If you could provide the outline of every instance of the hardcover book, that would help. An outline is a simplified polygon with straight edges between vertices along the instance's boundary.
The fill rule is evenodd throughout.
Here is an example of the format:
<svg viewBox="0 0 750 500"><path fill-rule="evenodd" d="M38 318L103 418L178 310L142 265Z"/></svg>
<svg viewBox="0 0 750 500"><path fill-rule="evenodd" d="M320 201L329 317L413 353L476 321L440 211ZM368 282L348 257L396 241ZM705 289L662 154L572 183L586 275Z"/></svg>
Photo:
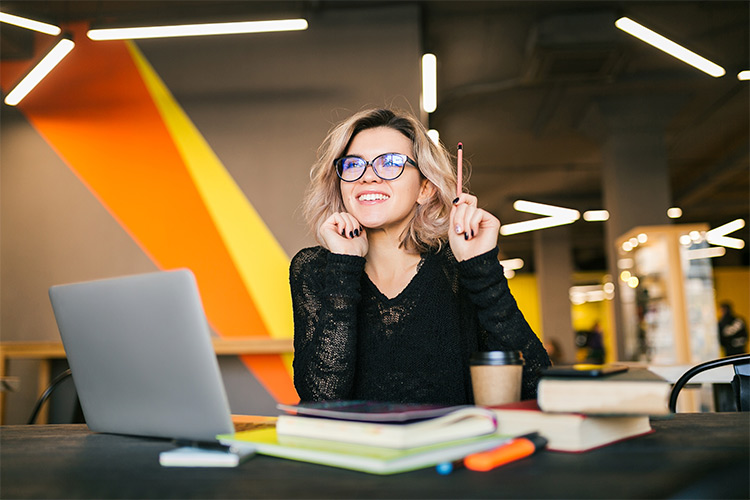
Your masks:
<svg viewBox="0 0 750 500"><path fill-rule="evenodd" d="M543 375L539 383L537 399L540 408L546 412L574 412L595 415L662 415L669 414L668 402L672 384L647 369L630 369L626 371L599 378L585 377L556 377Z"/></svg>
<svg viewBox="0 0 750 500"><path fill-rule="evenodd" d="M496 413L498 421L498 434L517 435L536 431L548 440L547 448L552 451L581 452L604 446L619 441L652 432L649 417L645 415L623 416L594 416L577 413L550 413L541 411L535 399L489 408Z"/></svg>

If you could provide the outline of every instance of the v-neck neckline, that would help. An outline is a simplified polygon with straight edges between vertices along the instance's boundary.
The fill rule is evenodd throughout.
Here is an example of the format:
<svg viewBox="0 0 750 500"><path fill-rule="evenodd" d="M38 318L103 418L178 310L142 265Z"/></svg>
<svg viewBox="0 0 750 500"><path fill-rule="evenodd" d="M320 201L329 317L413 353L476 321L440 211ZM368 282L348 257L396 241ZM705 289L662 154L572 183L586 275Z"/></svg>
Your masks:
<svg viewBox="0 0 750 500"><path fill-rule="evenodd" d="M387 303L392 303L401 299L412 287L416 286L416 283L424 273L424 268L429 260L429 253L424 253L421 257L420 261L417 265L417 269L415 274L402 290L394 297L390 298L384 294L370 278L366 272L363 273L367 283L373 290L376 297L381 301Z"/></svg>

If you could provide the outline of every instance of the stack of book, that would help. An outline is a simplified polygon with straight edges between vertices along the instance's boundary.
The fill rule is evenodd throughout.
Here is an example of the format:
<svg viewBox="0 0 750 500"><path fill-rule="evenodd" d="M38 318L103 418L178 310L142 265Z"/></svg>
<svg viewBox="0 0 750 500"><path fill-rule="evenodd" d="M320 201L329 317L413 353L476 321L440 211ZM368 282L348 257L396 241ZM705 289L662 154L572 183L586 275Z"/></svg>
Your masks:
<svg viewBox="0 0 750 500"><path fill-rule="evenodd" d="M356 401L278 405L286 413L279 416L275 428L253 430L218 436L222 443L238 449L253 449L256 453L379 474L391 474L428 467L461 459L468 455L498 447L509 440L508 436L498 435L495 413L489 409L471 406L394 405Z"/></svg>
<svg viewBox="0 0 750 500"><path fill-rule="evenodd" d="M668 403L671 386L667 381L645 369L631 369L612 367L588 367L584 369L580 367L561 367L551 370L540 379L537 400L530 400L491 408L498 417L498 433L514 435L537 431L548 440L547 448L554 451L579 452L586 451L626 439L652 432L650 416L669 414Z"/></svg>

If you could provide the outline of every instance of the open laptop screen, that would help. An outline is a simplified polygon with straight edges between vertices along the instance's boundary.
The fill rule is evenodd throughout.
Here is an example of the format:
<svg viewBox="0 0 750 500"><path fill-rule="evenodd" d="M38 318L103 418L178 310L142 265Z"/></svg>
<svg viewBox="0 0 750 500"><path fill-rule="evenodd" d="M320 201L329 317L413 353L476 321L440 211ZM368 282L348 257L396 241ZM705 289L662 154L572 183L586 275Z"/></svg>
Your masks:
<svg viewBox="0 0 750 500"><path fill-rule="evenodd" d="M50 287L49 294L85 419L91 431L201 441L214 441L217 434L233 432L230 410L194 275L188 270L176 270Z"/></svg>

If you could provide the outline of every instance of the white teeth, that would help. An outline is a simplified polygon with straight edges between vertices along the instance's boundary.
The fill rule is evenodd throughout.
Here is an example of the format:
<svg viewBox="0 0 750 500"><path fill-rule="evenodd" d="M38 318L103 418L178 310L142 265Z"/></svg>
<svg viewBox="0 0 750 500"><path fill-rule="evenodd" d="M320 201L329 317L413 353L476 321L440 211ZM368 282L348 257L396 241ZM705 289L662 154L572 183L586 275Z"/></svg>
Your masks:
<svg viewBox="0 0 750 500"><path fill-rule="evenodd" d="M362 194L357 198L361 201L369 201L386 200L390 197L389 196L379 193L368 193L366 194Z"/></svg>

